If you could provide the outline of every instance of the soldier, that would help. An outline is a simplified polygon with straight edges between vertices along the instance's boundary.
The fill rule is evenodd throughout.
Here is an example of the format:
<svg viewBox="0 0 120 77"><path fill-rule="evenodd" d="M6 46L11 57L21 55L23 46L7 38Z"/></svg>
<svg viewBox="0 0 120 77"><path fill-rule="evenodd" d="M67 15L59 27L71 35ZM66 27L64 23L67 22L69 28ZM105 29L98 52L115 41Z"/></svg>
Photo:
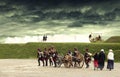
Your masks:
<svg viewBox="0 0 120 77"><path fill-rule="evenodd" d="M49 60L50 66L53 65L53 60L52 55L53 57L53 51L52 53L51 48L48 49L49 55Z"/></svg>
<svg viewBox="0 0 120 77"><path fill-rule="evenodd" d="M38 48L37 51L38 49L37 54L38 62L38 66L40 66L40 59L42 62L44 67L44 56L42 51Z"/></svg>
<svg viewBox="0 0 120 77"><path fill-rule="evenodd" d="M76 48L74 48L73 57L76 58L79 53L78 49Z"/></svg>
<svg viewBox="0 0 120 77"><path fill-rule="evenodd" d="M88 49L86 49L84 56L85 60L86 68L89 68L89 63L91 60L91 55L93 54L89 53Z"/></svg>
<svg viewBox="0 0 120 77"><path fill-rule="evenodd" d="M48 66L48 65L49 53L46 47L44 50L44 59L46 63L46 66Z"/></svg>
<svg viewBox="0 0 120 77"><path fill-rule="evenodd" d="M55 48L55 47L52 46L51 49L53 62L55 67L57 67L56 61L58 57L58 54Z"/></svg>
<svg viewBox="0 0 120 77"><path fill-rule="evenodd" d="M69 49L67 54L71 56L72 56L72 54L71 49L70 51Z"/></svg>

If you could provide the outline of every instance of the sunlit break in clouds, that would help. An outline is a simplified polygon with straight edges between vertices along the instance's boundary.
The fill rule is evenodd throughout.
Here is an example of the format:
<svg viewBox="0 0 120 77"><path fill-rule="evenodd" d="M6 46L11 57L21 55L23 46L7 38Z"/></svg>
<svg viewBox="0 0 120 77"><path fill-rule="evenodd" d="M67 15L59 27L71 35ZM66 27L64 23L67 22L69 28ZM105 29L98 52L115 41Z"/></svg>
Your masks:
<svg viewBox="0 0 120 77"><path fill-rule="evenodd" d="M100 34L104 40L112 36L120 36L120 1L118 0L0 0L0 43L18 43L37 42L41 42L42 40L42 36L45 34L49 35L48 36L48 42L89 42L89 41L88 37L90 33Z"/></svg>

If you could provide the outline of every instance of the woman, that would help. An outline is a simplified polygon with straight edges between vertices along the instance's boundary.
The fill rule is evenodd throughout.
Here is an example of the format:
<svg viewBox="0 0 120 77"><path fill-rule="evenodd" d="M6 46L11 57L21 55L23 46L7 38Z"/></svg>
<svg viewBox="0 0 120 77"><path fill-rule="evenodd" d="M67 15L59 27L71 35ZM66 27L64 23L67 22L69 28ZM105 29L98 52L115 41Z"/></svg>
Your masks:
<svg viewBox="0 0 120 77"><path fill-rule="evenodd" d="M114 54L112 49L109 49L109 52L107 56L107 70L108 68L111 72L111 69L114 69Z"/></svg>
<svg viewBox="0 0 120 77"><path fill-rule="evenodd" d="M98 53L97 52L93 55L94 61L94 69L95 71L97 67L98 69Z"/></svg>
<svg viewBox="0 0 120 77"><path fill-rule="evenodd" d="M102 70L104 68L105 62L105 56L104 49L101 49L100 53L99 54L98 62L100 70Z"/></svg>

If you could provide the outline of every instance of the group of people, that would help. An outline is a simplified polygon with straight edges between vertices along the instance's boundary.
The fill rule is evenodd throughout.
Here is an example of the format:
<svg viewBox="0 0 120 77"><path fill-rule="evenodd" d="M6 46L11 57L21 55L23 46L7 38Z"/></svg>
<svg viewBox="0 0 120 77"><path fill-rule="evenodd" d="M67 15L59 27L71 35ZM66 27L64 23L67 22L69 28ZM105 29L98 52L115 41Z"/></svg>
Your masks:
<svg viewBox="0 0 120 77"><path fill-rule="evenodd" d="M103 48L102 50L101 48L100 52L97 52L94 54L93 55L89 53L88 49L87 48L84 56L85 58L86 68L90 67L89 66L89 64L91 60L91 57L93 57L94 61L93 60L94 66L94 70L98 69L102 70L104 68L106 56ZM112 70L110 69L114 69L114 54L112 49L109 49L109 51L107 55L107 69Z"/></svg>
<svg viewBox="0 0 120 77"><path fill-rule="evenodd" d="M46 48L44 48L43 52L39 47L37 50L38 66L40 66L40 61L42 61L43 66L48 66L48 61L51 67L53 65L55 67L57 67L57 62L59 58L60 60L60 56L57 51L55 47L53 46L49 47L48 49ZM69 50L68 49L68 53L65 55L68 55L74 58L75 59L76 59L79 53L80 52L76 49L78 48L74 48L74 52L73 52ZM62 59L66 57L64 55L64 57Z"/></svg>
<svg viewBox="0 0 120 77"><path fill-rule="evenodd" d="M54 46L51 46L51 47L47 49L48 48L44 48L44 51L42 51L39 47L37 52L38 62L39 67L40 65L40 61L42 61L43 65L44 66L48 66L48 60L50 64L50 66L54 64L55 68L56 66L56 61L58 54Z"/></svg>
<svg viewBox="0 0 120 77"><path fill-rule="evenodd" d="M47 35L44 35L43 37L43 41L47 41Z"/></svg>
<svg viewBox="0 0 120 77"><path fill-rule="evenodd" d="M48 48L44 48L44 51L40 51L42 50L39 48L38 49L37 55L38 59L38 64L40 67L40 60L41 62L42 60L43 66L48 66L48 60L51 67L51 65L54 65L56 67L57 66L56 62L58 57L58 53L55 47L53 46L51 46L51 47L47 49ZM89 49L86 49L84 54L84 58L86 66L86 68L89 68L89 64L92 60L93 58L94 62L93 60L94 66L94 70L98 69L102 70L104 68L106 56L103 48L102 50L101 48L100 52L95 52L97 53L91 54L89 51ZM114 69L114 54L112 49L109 49L109 51L107 57L107 69L112 70L110 69ZM80 52L79 52L77 48L76 49L75 47L73 52L69 50L68 49L67 55L69 55L73 57L74 60Z"/></svg>

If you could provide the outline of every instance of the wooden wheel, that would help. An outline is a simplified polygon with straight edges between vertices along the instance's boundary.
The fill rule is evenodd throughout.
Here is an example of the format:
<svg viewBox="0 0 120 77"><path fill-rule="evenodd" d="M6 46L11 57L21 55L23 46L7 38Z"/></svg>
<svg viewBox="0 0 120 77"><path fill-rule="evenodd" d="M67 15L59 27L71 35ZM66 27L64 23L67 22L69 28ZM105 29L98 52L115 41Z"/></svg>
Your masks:
<svg viewBox="0 0 120 77"><path fill-rule="evenodd" d="M82 55L81 53L79 58L75 58L74 63L74 67L82 68L84 64L84 58L83 53Z"/></svg>

